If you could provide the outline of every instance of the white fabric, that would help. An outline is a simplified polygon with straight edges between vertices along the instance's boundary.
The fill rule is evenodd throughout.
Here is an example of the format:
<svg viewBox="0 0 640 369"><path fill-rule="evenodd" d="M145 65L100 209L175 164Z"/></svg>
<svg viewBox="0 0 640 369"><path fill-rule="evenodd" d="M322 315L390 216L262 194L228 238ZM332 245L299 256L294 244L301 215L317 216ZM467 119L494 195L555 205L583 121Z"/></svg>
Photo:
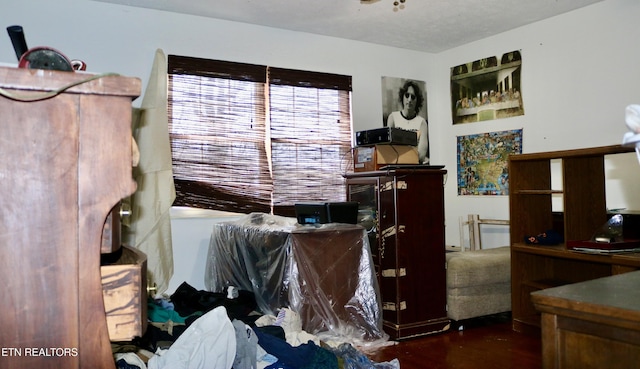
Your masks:
<svg viewBox="0 0 640 369"><path fill-rule="evenodd" d="M224 307L220 306L210 311L193 322L177 339L168 350L161 350L148 361L148 369L228 369L232 368L236 352L236 335L234 327Z"/></svg>
<svg viewBox="0 0 640 369"><path fill-rule="evenodd" d="M625 122L629 130L635 134L640 134L640 105L633 104L627 106L625 110Z"/></svg>
<svg viewBox="0 0 640 369"><path fill-rule="evenodd" d="M302 322L299 314L288 308L283 308L279 310L277 317L272 315L263 315L255 321L255 325L258 327L273 325L282 327L285 334L286 342L295 347L308 343L311 339L315 344L320 345L320 339L316 336L307 332L302 329Z"/></svg>
<svg viewBox="0 0 640 369"><path fill-rule="evenodd" d="M623 138L623 145L628 146L635 146L638 161L640 162L640 105L633 104L626 107L625 112L625 122L630 131L626 133Z"/></svg>
<svg viewBox="0 0 640 369"><path fill-rule="evenodd" d="M233 363L233 369L257 369L257 355L258 339L252 328L240 320L235 319L232 321L236 334L236 350L235 359Z"/></svg>
<svg viewBox="0 0 640 369"><path fill-rule="evenodd" d="M131 352L126 352L128 353L118 353L114 354L114 357L116 362L122 359L124 359L127 364L136 366L141 369L147 369L147 367L144 361L135 353Z"/></svg>
<svg viewBox="0 0 640 369"><path fill-rule="evenodd" d="M166 58L162 50L158 49L155 55L154 62L138 119L134 122L133 133L140 152L140 161L138 167L134 169L134 178L137 183L137 190L130 199L132 211L129 230L125 229L126 242L147 254L147 266L149 282L157 284L157 292L161 293L166 290L173 272L173 256L171 236L170 209L175 199L175 188L173 180L171 152L169 140L167 110L167 65Z"/></svg>

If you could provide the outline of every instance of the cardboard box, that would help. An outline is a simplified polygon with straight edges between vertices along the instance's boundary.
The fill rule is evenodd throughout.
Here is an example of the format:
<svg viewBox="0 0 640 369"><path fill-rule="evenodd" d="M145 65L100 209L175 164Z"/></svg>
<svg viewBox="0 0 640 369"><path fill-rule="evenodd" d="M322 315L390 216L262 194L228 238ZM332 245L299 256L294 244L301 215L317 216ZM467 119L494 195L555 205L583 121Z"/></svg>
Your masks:
<svg viewBox="0 0 640 369"><path fill-rule="evenodd" d="M354 171L359 172L379 170L383 166L391 164L419 164L419 157L417 149L413 146L405 145L378 144L373 146L359 147L355 147L354 164Z"/></svg>

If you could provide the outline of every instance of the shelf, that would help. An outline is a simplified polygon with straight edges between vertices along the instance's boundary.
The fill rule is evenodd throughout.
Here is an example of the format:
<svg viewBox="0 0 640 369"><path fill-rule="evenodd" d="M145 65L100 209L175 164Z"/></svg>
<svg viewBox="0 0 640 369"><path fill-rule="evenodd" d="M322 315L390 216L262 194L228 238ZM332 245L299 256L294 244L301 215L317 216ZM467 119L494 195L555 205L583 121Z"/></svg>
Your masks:
<svg viewBox="0 0 640 369"><path fill-rule="evenodd" d="M520 252L538 255L542 255L558 257L570 257L567 254L568 250L564 244L546 246L521 243L515 243L511 246L512 248L512 252Z"/></svg>
<svg viewBox="0 0 640 369"><path fill-rule="evenodd" d="M595 263L610 264L640 268L640 253L608 254L594 254L575 251L567 249L565 244L546 246L533 245L522 243L512 244L512 253L516 252L551 257L560 259L581 260Z"/></svg>
<svg viewBox="0 0 640 369"><path fill-rule="evenodd" d="M629 147L618 145L609 145L611 146L606 146L590 148L565 150L554 151L537 153L533 153L513 155L510 156L509 160L514 161L529 161L542 160L563 159L579 157L598 157L606 155L634 152L636 147Z"/></svg>
<svg viewBox="0 0 640 369"><path fill-rule="evenodd" d="M514 195L547 195L558 194L562 194L565 192L561 190L528 190L524 189L526 190L515 190L511 192Z"/></svg>

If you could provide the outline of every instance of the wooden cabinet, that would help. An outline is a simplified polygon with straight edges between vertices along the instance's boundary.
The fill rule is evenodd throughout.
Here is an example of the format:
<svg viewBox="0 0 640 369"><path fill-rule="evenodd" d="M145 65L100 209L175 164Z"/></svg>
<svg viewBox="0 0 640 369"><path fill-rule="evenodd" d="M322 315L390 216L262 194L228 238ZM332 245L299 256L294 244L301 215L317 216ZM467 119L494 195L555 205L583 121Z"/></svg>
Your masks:
<svg viewBox="0 0 640 369"><path fill-rule="evenodd" d="M0 128L0 192L3 198L0 208L0 278L4 286L2 323L0 368L115 368L108 332L102 286L100 259L102 244L102 232L107 216L115 204L135 191L136 185L132 177L131 131L131 101L140 94L140 79L111 76L88 81L92 74L9 68L0 68L0 87L5 92L0 98L1 123ZM18 95L34 99L28 102L19 99ZM54 91L73 85L58 95Z"/></svg>
<svg viewBox="0 0 640 369"><path fill-rule="evenodd" d="M542 347L543 369L607 368L628 369L637 368L640 361L640 295L636 292L640 283L640 271L619 275L538 291L532 294L532 299L537 309L542 312Z"/></svg>
<svg viewBox="0 0 640 369"><path fill-rule="evenodd" d="M554 246L529 245L524 242L525 236L536 235L552 228L564 235L564 240L589 240L595 231L607 221L605 162L605 156L632 152L633 149L620 146L607 146L594 148L516 155L510 155L509 160L510 192L510 220L513 330L539 332L540 316L531 302L530 293L541 289L589 280L635 270L640 268L640 255L630 254L601 255L581 253L568 249L564 243ZM561 161L562 188L552 188L552 162ZM560 225L555 221L552 206L552 197L560 197L563 209Z"/></svg>
<svg viewBox="0 0 640 369"><path fill-rule="evenodd" d="M289 251L296 273L288 277L289 301L292 309L299 313L304 330L310 333L327 331L335 333L348 332L351 336L368 341L379 340L385 336L382 330L382 320L377 293L373 268L370 262L366 241L362 228L351 224L338 224L319 227L313 226L301 226L292 231L288 242L291 246Z"/></svg>
<svg viewBox="0 0 640 369"><path fill-rule="evenodd" d="M448 330L450 323L446 311L446 287L444 230L444 192L443 185L445 170L407 170L398 170L352 173L346 175L348 200L360 202L360 223L368 229L376 272L380 287L383 310L383 327L392 339L401 339Z"/></svg>

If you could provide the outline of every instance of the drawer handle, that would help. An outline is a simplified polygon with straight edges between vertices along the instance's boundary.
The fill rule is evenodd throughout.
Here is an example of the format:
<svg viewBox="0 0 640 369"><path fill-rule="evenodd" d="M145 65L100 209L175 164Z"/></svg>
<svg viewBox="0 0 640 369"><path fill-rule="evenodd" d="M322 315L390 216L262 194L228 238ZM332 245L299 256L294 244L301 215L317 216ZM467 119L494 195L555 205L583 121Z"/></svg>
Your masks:
<svg viewBox="0 0 640 369"><path fill-rule="evenodd" d="M126 217L130 217L132 214L131 206L127 203L121 203L119 214L121 219Z"/></svg>
<svg viewBox="0 0 640 369"><path fill-rule="evenodd" d="M157 291L157 287L156 283L151 284L153 285L147 285L147 295L152 297L155 296L155 295Z"/></svg>

